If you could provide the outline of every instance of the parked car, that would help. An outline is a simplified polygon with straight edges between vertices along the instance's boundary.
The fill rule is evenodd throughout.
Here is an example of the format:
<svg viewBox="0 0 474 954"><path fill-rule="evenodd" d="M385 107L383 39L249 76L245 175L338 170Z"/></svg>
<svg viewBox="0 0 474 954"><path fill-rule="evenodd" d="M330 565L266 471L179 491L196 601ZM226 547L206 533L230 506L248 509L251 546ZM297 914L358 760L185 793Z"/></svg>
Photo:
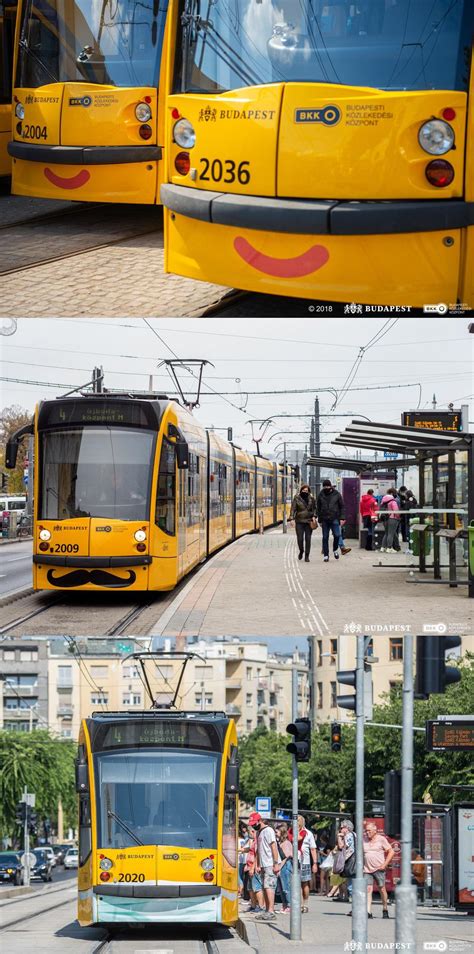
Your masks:
<svg viewBox="0 0 474 954"><path fill-rule="evenodd" d="M18 538L23 537L32 536L32 517L23 512L18 519L16 533Z"/></svg>
<svg viewBox="0 0 474 954"><path fill-rule="evenodd" d="M24 870L18 853L14 852L2 851L4 852L0 852L0 882L9 882L18 885L22 885L24 878Z"/></svg>
<svg viewBox="0 0 474 954"><path fill-rule="evenodd" d="M67 852L64 859L64 869L74 868L78 868L78 849L72 846Z"/></svg>
<svg viewBox="0 0 474 954"><path fill-rule="evenodd" d="M42 844L41 849L46 852L51 862L52 867L55 867L57 863L56 857L52 846L48 845L43 845Z"/></svg>
<svg viewBox="0 0 474 954"><path fill-rule="evenodd" d="M31 880L41 880L45 882L50 882L52 879L53 866L50 858L44 848L35 848L33 852L36 859L35 863L30 870L30 876Z"/></svg>
<svg viewBox="0 0 474 954"><path fill-rule="evenodd" d="M57 865L61 865L64 864L64 860L65 856L71 845L67 844L57 844L52 846L53 851L55 856Z"/></svg>

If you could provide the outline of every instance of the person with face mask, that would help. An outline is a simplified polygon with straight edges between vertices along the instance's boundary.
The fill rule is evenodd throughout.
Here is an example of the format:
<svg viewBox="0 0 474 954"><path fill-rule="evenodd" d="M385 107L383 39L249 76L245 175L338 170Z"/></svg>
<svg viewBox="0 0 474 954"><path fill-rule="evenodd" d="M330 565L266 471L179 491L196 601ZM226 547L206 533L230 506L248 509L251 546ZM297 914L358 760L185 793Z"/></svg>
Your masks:
<svg viewBox="0 0 474 954"><path fill-rule="evenodd" d="M330 479L325 479L322 484L322 489L317 499L317 516L322 528L323 544L323 556L324 562L329 562L329 533L332 532L333 536L333 553L335 560L339 559L339 550L341 535L341 528L345 523L345 511L343 498L337 489L333 487ZM341 552L348 552L348 548L344 548Z"/></svg>
<svg viewBox="0 0 474 954"><path fill-rule="evenodd" d="M309 562L309 556L311 548L311 538L313 530L317 528L316 511L316 501L310 491L309 485L303 484L298 494L296 494L292 502L289 520L295 522L295 526L299 550L298 559L301 560L305 555L305 562Z"/></svg>

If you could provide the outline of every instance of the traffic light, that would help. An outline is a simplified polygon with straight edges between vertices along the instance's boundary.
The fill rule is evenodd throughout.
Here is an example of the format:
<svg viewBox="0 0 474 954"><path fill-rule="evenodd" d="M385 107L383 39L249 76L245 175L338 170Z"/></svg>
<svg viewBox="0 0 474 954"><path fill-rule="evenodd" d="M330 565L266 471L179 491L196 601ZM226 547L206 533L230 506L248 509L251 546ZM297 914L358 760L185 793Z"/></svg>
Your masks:
<svg viewBox="0 0 474 954"><path fill-rule="evenodd" d="M24 825L27 815L28 806L25 802L21 802L16 806L15 815L15 820L18 825Z"/></svg>
<svg viewBox="0 0 474 954"><path fill-rule="evenodd" d="M8 475L7 475L3 473L1 475L1 491L7 491L8 489Z"/></svg>
<svg viewBox="0 0 474 954"><path fill-rule="evenodd" d="M38 833L38 828L37 824L38 818L37 813L31 811L28 820L29 834L35 837Z"/></svg>
<svg viewBox="0 0 474 954"><path fill-rule="evenodd" d="M232 442L233 438L233 429L232 427L228 427L227 430L227 440L230 442Z"/></svg>
<svg viewBox="0 0 474 954"><path fill-rule="evenodd" d="M446 665L445 655L447 650L461 646L461 636L430 635L422 636L418 635L416 645L416 664L415 697L425 699L431 694L443 694L449 684L460 681L461 673L458 668Z"/></svg>
<svg viewBox="0 0 474 954"><path fill-rule="evenodd" d="M342 744L341 725L335 721L331 726L331 750L335 752L339 752L342 748Z"/></svg>
<svg viewBox="0 0 474 954"><path fill-rule="evenodd" d="M385 773L384 782L385 822L384 827L385 835L394 838L398 838L401 833L401 772L397 770L392 770Z"/></svg>
<svg viewBox="0 0 474 954"><path fill-rule="evenodd" d="M373 709L373 698L372 669L370 664L364 664L364 684L363 707L363 715L366 720L372 719ZM357 692L350 695L337 695L337 703L338 707L351 710L357 714ZM352 686L356 689L356 679L357 675L356 670L346 670L342 671L337 671L336 676L338 682L344 685Z"/></svg>
<svg viewBox="0 0 474 954"><path fill-rule="evenodd" d="M297 762L309 762L311 753L311 721L306 718L297 718L295 722L288 725L286 729L287 733L294 736L294 741L290 742L286 747L288 752L295 756Z"/></svg>

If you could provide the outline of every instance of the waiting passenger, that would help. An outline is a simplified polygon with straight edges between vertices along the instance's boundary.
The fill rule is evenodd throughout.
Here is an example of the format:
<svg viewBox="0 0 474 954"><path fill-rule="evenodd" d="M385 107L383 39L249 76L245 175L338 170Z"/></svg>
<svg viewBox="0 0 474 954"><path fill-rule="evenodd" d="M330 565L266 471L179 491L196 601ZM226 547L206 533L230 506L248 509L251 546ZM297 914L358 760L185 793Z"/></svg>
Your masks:
<svg viewBox="0 0 474 954"><path fill-rule="evenodd" d="M301 560L305 555L305 562L309 562L309 556L311 548L311 539L313 530L317 528L318 524L316 518L316 501L310 490L309 485L303 484L299 492L293 499L290 512L290 521L295 521L295 526L299 550L298 559Z"/></svg>

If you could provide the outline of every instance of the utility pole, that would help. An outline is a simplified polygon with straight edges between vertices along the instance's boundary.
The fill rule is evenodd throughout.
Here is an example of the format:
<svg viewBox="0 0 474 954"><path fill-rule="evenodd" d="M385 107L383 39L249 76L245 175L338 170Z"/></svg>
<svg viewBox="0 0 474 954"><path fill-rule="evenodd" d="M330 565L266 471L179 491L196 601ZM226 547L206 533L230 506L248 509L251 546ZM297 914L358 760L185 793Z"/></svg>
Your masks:
<svg viewBox="0 0 474 954"><path fill-rule="evenodd" d="M321 450L320 437L320 416L319 399L316 395L314 406L314 453L316 457L320 457ZM319 464L315 469L315 495L317 496L320 490L321 474Z"/></svg>
<svg viewBox="0 0 474 954"><path fill-rule="evenodd" d="M287 534L287 509L286 505L287 485L287 471L286 448L286 441L284 442L283 465L283 477L282 481L283 501L283 534Z"/></svg>
<svg viewBox="0 0 474 954"><path fill-rule="evenodd" d="M398 945L405 944L410 952L416 952L416 911L417 889L411 882L412 874L411 860L412 848L413 759L414 686L413 671L413 634L407 633L403 639L403 691L402 748L401 815L401 879L395 890L396 910L395 938Z"/></svg>
<svg viewBox="0 0 474 954"><path fill-rule="evenodd" d="M301 941L301 882L298 864L298 768L296 754L292 754L292 818L293 848L291 886L290 931L290 940L295 941ZM294 724L298 717L298 674L297 663L293 660L292 675L292 720Z"/></svg>
<svg viewBox="0 0 474 954"><path fill-rule="evenodd" d="M24 886L30 886L30 871L29 852L30 848L29 841L29 814L30 816L29 808L27 787L25 786L23 793L24 813L24 852L25 856L24 863Z"/></svg>
<svg viewBox="0 0 474 954"><path fill-rule="evenodd" d="M353 897L352 940L362 945L362 949L366 950L367 938L367 885L363 870L364 865L363 844L364 790L364 731L365 721L364 688L365 672L364 668L365 652L365 639L364 634L357 634L356 692L356 838L356 875L353 881Z"/></svg>

